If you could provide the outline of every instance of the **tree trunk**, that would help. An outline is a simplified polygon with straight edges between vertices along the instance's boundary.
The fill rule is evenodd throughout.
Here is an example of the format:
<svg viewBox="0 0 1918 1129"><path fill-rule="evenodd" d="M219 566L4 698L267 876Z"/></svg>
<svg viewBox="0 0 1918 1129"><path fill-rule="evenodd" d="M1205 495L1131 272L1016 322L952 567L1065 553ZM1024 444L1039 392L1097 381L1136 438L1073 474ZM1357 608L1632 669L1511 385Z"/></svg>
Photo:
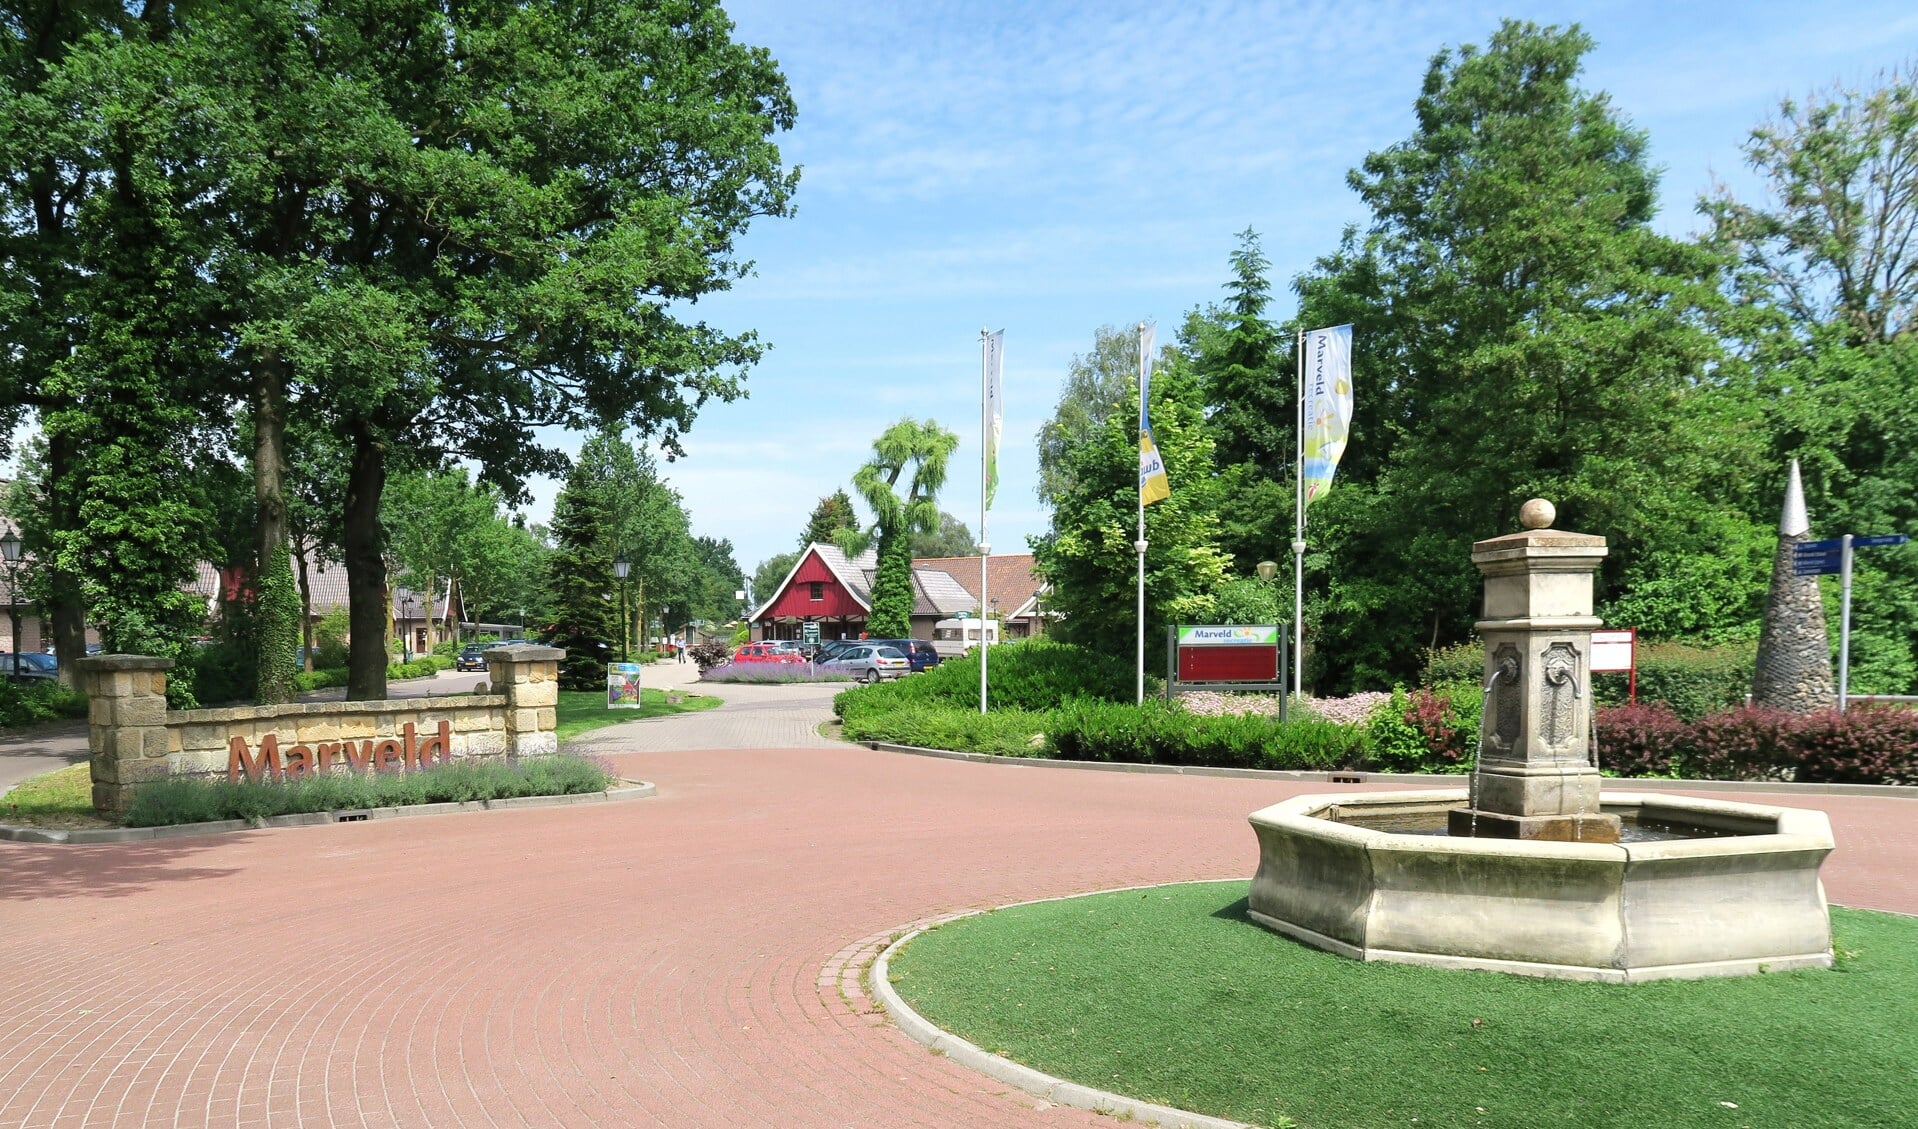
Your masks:
<svg viewBox="0 0 1918 1129"><path fill-rule="evenodd" d="M353 428L353 446L343 514L342 547L348 582L350 641L347 695L348 700L383 700L387 697L386 672L388 661L388 604L380 506L385 480L384 447L370 428L360 423Z"/></svg>
<svg viewBox="0 0 1918 1129"><path fill-rule="evenodd" d="M296 636L288 615L285 566L288 546L285 482L286 371L278 352L269 348L259 357L251 391L254 432L253 468L256 500L257 549L256 622L260 632L257 663L257 699L262 704L283 704L294 700L292 651Z"/></svg>
<svg viewBox="0 0 1918 1129"><path fill-rule="evenodd" d="M77 576L49 561L46 599L44 607L45 619L49 622L59 665L59 678L63 685L76 687L78 672L77 660L86 654L85 606ZM78 528L79 523L78 503L70 484L76 458L74 435L63 430L49 435L47 444L46 507L51 526L58 529Z"/></svg>
<svg viewBox="0 0 1918 1129"><path fill-rule="evenodd" d="M303 660L302 669L311 673L315 668L315 653L311 587L308 556L310 549L307 537L299 537L297 541L296 564L301 603L301 612Z"/></svg>

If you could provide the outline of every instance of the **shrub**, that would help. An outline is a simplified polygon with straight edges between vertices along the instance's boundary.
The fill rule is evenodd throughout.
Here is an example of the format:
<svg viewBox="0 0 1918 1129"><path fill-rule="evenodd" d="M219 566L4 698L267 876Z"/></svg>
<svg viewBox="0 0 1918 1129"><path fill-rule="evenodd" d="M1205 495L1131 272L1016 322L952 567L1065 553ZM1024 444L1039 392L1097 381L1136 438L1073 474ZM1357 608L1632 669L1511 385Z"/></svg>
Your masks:
<svg viewBox="0 0 1918 1129"><path fill-rule="evenodd" d="M168 777L136 788L126 818L127 826L141 827L235 819L261 819L277 815L544 795L575 794L607 790L618 776L604 760L561 754L522 761L459 761L414 772L358 774L343 772L287 781L238 781L190 776Z"/></svg>
<svg viewBox="0 0 1918 1129"><path fill-rule="evenodd" d="M1744 706L1707 715L1689 724L1681 759L1685 777L1714 780L1791 780L1800 752L1797 731L1803 723L1800 716L1783 710L1760 706Z"/></svg>
<svg viewBox="0 0 1918 1129"><path fill-rule="evenodd" d="M975 709L917 704L890 711L864 715L845 723L843 736L852 741L875 741L926 748L1016 756L1043 756L1048 752L1044 735L1050 722L1048 713L1010 710L981 714Z"/></svg>
<svg viewBox="0 0 1918 1129"><path fill-rule="evenodd" d="M1470 770L1479 732L1482 695L1455 685L1451 690L1434 690L1422 687L1412 691L1395 690L1390 698L1375 705L1365 724L1369 735L1367 767L1376 771L1407 773L1456 773Z"/></svg>
<svg viewBox="0 0 1918 1129"><path fill-rule="evenodd" d="M1054 755L1072 760L1303 770L1328 769L1354 765L1363 755L1366 738L1362 728L1321 721L1300 721L1282 725L1274 719L1257 715L1196 716L1155 698L1138 705L1081 698L1067 702L1054 712L1049 734Z"/></svg>
<svg viewBox="0 0 1918 1129"><path fill-rule="evenodd" d="M62 718L82 718L88 714L88 699L83 692L62 686L50 680L35 680L16 683L0 679L0 728L14 728Z"/></svg>
<svg viewBox="0 0 1918 1129"><path fill-rule="evenodd" d="M1695 720L1713 712L1743 704L1752 684L1755 661L1755 643L1741 642L1704 646L1675 642L1640 642L1637 655L1637 696L1640 703L1666 702L1681 720ZM1426 652L1421 684L1439 689L1483 686L1483 645L1473 642ZM1593 675L1594 700L1602 706L1627 703L1630 678L1625 672Z"/></svg>
<svg viewBox="0 0 1918 1129"><path fill-rule="evenodd" d="M1821 711L1803 719L1796 738L1800 751L1795 778L1802 782L1918 785L1918 710L1889 706L1852 706L1847 712Z"/></svg>
<svg viewBox="0 0 1918 1129"><path fill-rule="evenodd" d="M1600 771L1635 777L1681 777L1688 752L1689 728L1666 703L1653 702L1599 709L1596 718L1597 761Z"/></svg>
<svg viewBox="0 0 1918 1129"><path fill-rule="evenodd" d="M1135 693L1135 674L1127 662L1071 645L1041 640L1030 640L993 646L988 663L988 695L991 708L1032 711L1049 709L1068 699L1083 697L1111 701L1129 701ZM846 709L877 712L913 704L978 707L980 662L976 651L948 660L923 672L899 680L844 693L835 699L835 711L846 717Z"/></svg>
<svg viewBox="0 0 1918 1129"><path fill-rule="evenodd" d="M697 645L691 648L689 653L702 674L714 667L729 663L732 649L724 643L710 642Z"/></svg>

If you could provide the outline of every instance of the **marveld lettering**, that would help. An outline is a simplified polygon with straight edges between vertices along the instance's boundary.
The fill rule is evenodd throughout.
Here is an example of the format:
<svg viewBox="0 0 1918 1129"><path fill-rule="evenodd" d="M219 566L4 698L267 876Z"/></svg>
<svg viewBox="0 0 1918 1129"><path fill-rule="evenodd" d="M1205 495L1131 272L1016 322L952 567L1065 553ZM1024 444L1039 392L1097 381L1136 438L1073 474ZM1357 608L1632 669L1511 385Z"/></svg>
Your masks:
<svg viewBox="0 0 1918 1129"><path fill-rule="evenodd" d="M442 720L436 732L419 739L414 723L404 725L401 739L389 738L293 745L283 751L276 733L261 737L257 751L251 748L245 738L237 736L230 739L228 777L229 781L299 779L330 772L335 764L343 764L348 771L411 771L451 763L450 722Z"/></svg>

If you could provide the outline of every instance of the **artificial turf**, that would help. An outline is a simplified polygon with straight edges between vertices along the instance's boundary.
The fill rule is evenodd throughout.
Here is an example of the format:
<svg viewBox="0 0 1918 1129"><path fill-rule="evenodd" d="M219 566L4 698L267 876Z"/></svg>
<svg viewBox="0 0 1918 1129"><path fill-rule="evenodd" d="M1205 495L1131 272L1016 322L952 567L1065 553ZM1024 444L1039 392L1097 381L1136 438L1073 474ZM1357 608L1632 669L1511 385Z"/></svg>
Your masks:
<svg viewBox="0 0 1918 1129"><path fill-rule="evenodd" d="M1015 907L947 923L911 942L890 965L894 987L922 1016L986 1049L1056 1076L1185 1109L1265 1125L1329 1129L1385 1127L1795 1127L1906 1126L1918 1124L1918 918L1834 908L1835 970L1619 986L1359 962L1323 953L1261 928L1245 917L1245 882L1168 886Z"/></svg>

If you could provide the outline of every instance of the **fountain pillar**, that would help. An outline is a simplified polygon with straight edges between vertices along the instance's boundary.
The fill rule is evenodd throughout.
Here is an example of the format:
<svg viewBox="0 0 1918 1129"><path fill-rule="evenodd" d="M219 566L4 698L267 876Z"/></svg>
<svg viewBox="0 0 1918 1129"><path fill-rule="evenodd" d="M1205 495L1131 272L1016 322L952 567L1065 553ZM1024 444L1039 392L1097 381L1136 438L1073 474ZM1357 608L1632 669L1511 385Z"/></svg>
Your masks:
<svg viewBox="0 0 1918 1129"><path fill-rule="evenodd" d="M1592 760L1590 735L1593 704L1589 670L1590 632L1602 622L1593 615L1593 573L1608 551L1603 537L1550 529L1556 513L1551 503L1535 498L1520 510L1524 531L1475 543L1471 559L1484 577L1484 618L1476 626L1485 644L1487 694L1472 789L1466 807L1452 810L1448 819L1453 836L1612 843L1620 839L1620 818L1600 811L1600 776Z"/></svg>

